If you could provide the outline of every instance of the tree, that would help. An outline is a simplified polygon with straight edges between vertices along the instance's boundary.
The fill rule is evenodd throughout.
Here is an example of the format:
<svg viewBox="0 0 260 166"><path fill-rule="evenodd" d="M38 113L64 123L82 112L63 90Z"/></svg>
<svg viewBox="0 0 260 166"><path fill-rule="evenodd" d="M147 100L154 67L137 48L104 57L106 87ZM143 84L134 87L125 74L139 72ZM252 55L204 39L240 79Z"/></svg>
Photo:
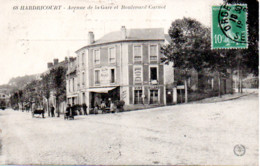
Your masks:
<svg viewBox="0 0 260 166"><path fill-rule="evenodd" d="M259 8L259 2L255 0L247 1L249 0L227 0L228 5L229 4L247 4L248 10L247 22L248 28L248 49L243 49L228 51L228 56L232 57L234 62L236 62L236 66L235 70L238 76L239 81L238 92L242 93L242 80L243 76L247 75L247 73L252 73L257 76L258 76L259 72L258 70L259 66L259 30L258 32L259 24L259 12L258 14Z"/></svg>
<svg viewBox="0 0 260 166"><path fill-rule="evenodd" d="M45 74L41 75L42 80L41 81L41 87L43 94L43 95L47 100L47 107L46 107L48 112L48 116L50 116L49 102L50 94L51 88L50 90L51 86L51 77L50 73Z"/></svg>
<svg viewBox="0 0 260 166"><path fill-rule="evenodd" d="M206 64L204 60L209 58L211 52L210 47L211 49L210 42L210 30L197 21L193 19L189 18L185 18L181 19L178 19L173 22L169 30L169 35L171 38L171 43L162 47L161 51L164 56L161 61L167 64L167 63L172 62L174 63L174 67L179 69L182 73L184 81L185 91L185 102L188 102L187 87L187 80L189 76L189 71L193 69L199 72L203 69Z"/></svg>
<svg viewBox="0 0 260 166"><path fill-rule="evenodd" d="M50 72L51 78L51 86L54 92L54 93L56 100L56 107L58 115L58 117L60 116L60 112L59 107L60 102L65 101L66 99L66 68L61 66L57 68L53 68Z"/></svg>
<svg viewBox="0 0 260 166"><path fill-rule="evenodd" d="M255 75L258 75L259 59L259 29L258 31L259 25L259 1L255 0L249 0L251 1L245 0L227 0L227 3L232 4L247 4L248 10L247 22L248 28L248 49L239 50L240 53L242 57L241 61L245 66L246 64L246 68Z"/></svg>

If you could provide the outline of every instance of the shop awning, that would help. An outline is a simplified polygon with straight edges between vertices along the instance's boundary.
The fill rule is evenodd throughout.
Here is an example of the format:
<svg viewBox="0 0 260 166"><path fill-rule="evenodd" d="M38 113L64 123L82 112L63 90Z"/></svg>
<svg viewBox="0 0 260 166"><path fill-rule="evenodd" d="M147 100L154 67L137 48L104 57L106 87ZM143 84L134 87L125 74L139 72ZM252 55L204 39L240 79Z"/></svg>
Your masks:
<svg viewBox="0 0 260 166"><path fill-rule="evenodd" d="M89 92L104 93L107 93L112 90L116 88L117 87L107 87L105 88L96 88L88 89Z"/></svg>
<svg viewBox="0 0 260 166"><path fill-rule="evenodd" d="M78 96L77 94L72 94L74 95L68 95L67 98L79 97Z"/></svg>

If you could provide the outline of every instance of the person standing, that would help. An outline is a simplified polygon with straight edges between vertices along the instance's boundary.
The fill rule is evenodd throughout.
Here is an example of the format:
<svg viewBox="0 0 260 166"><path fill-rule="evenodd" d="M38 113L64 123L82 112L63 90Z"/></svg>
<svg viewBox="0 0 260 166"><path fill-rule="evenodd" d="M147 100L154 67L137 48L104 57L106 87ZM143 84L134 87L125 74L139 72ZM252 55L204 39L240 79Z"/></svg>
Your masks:
<svg viewBox="0 0 260 166"><path fill-rule="evenodd" d="M103 113L107 113L105 112L106 110L106 106L105 101L102 101L101 106L100 105L102 112Z"/></svg>
<svg viewBox="0 0 260 166"><path fill-rule="evenodd" d="M82 106L83 108L84 115L87 115L87 106L84 102Z"/></svg>
<svg viewBox="0 0 260 166"><path fill-rule="evenodd" d="M33 102L31 107L31 111L34 112L36 108L35 102Z"/></svg>
<svg viewBox="0 0 260 166"><path fill-rule="evenodd" d="M51 105L51 117L55 117L55 112L54 114L55 109L53 105Z"/></svg>
<svg viewBox="0 0 260 166"><path fill-rule="evenodd" d="M110 112L114 113L116 110L114 102L111 101L110 108Z"/></svg>

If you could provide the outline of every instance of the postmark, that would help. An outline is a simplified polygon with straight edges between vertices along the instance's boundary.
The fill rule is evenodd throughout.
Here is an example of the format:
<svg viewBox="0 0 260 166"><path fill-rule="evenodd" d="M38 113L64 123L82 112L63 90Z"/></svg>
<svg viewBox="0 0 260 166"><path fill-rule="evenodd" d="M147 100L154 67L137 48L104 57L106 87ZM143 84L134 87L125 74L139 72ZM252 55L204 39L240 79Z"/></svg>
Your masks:
<svg viewBox="0 0 260 166"><path fill-rule="evenodd" d="M212 49L228 49L247 48L248 46L248 41L247 20L247 13L248 9L246 4L223 4L225 5L217 6L213 6L212 9L212 36L211 41L212 45Z"/></svg>
<svg viewBox="0 0 260 166"><path fill-rule="evenodd" d="M245 155L246 151L246 149L244 145L240 144L236 145L235 145L233 150L235 155L237 156L241 156Z"/></svg>

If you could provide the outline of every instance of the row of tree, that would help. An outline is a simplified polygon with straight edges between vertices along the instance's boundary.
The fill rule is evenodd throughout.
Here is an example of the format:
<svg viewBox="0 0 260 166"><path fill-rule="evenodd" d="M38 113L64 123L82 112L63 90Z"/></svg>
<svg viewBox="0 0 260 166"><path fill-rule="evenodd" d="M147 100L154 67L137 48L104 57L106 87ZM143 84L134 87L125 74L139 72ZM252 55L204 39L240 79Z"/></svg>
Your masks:
<svg viewBox="0 0 260 166"><path fill-rule="evenodd" d="M219 95L221 98L221 79L229 76L230 77L229 73L232 75L237 74L240 81L239 82L238 91L242 93L242 75L249 72L258 75L258 65L252 65L252 63L258 64L258 44L258 38L254 36L252 38L253 31L249 29L249 49L233 49L211 50L211 36L210 29L204 26L199 22L193 19L189 18L182 18L174 21L171 26L169 30L169 35L171 39L171 42L161 48L161 52L164 56L161 61L165 63L173 62L174 66L173 67L177 68L181 72L185 88L185 102L189 101L188 100L187 91L187 80L190 76L190 71L195 69L198 73L203 72L213 73L217 73L218 77L219 91Z"/></svg>
<svg viewBox="0 0 260 166"><path fill-rule="evenodd" d="M14 92L11 96L10 101L12 106L15 107L19 107L20 104L24 109L24 104L30 105L34 102L35 102L37 106L45 106L48 111L49 116L50 114L50 104L56 104L56 110L57 108L58 117L60 114L59 105L61 102L66 100L66 71L67 71L66 67L60 66L61 67L54 68L52 69L48 72L41 75L41 79L39 80L34 80L29 83L22 89ZM55 103L50 103L49 99L52 95L55 99Z"/></svg>

